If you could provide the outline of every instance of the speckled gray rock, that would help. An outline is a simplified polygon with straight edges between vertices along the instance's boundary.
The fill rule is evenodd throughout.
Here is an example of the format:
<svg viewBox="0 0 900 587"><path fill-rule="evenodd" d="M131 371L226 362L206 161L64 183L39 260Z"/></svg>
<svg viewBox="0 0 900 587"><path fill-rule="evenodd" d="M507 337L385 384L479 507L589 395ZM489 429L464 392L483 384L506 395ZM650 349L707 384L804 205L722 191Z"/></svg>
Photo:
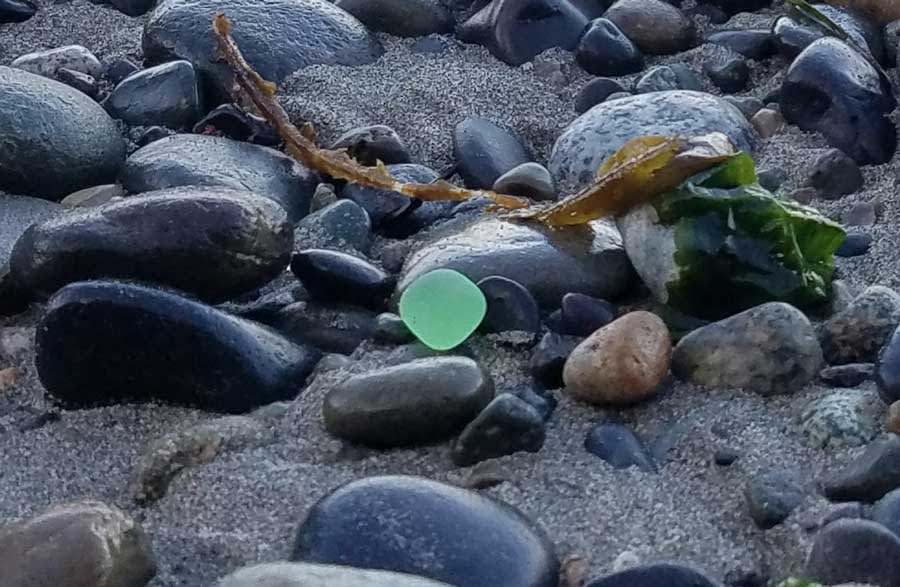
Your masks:
<svg viewBox="0 0 900 587"><path fill-rule="evenodd" d="M805 576L828 585L835 585L843 583L852 583L876 585L880 587L900 587L900 538L879 524L866 520L838 520L828 525L816 535L806 562Z"/></svg>
<svg viewBox="0 0 900 587"><path fill-rule="evenodd" d="M14 246L23 233L32 225L63 213L64 209L58 204L41 199L22 196L12 196L0 194L0 237L0 273L4 273L4 269L8 264Z"/></svg>
<svg viewBox="0 0 900 587"><path fill-rule="evenodd" d="M74 191L113 180L125 159L125 144L115 123L101 107L87 96L59 82L17 69L0 66L0 133L4 146L0 151L0 190L57 200Z"/></svg>
<svg viewBox="0 0 900 587"><path fill-rule="evenodd" d="M150 540L140 525L121 510L96 501L84 501L55 506L31 519L6 525L0 531L0 566L3 570L3 587L61 586L70 587L144 587L156 573L156 564Z"/></svg>
<svg viewBox="0 0 900 587"><path fill-rule="evenodd" d="M336 0L335 5L356 17L370 30L384 32L403 37L417 37L437 33L452 32L454 25L453 17L439 0Z"/></svg>
<svg viewBox="0 0 900 587"><path fill-rule="evenodd" d="M148 16L143 35L143 49L147 63L153 65L177 59L189 60L211 83L211 92L220 96L227 95L231 78L228 66L216 59L216 47L211 28L212 15L223 10L235 24L234 37L248 61L263 78L279 84L297 70L315 64L356 65L373 62L382 52L382 46L358 20L325 0L163 0Z"/></svg>
<svg viewBox="0 0 900 587"><path fill-rule="evenodd" d="M282 153L270 148L213 136L180 134L162 139L140 149L129 157L122 172L121 180L123 187L134 194L182 186L221 186L250 191L275 201L287 211L290 220L296 222L308 213L311 199L319 180L317 175Z"/></svg>
<svg viewBox="0 0 900 587"><path fill-rule="evenodd" d="M876 392L854 389L842 389L812 401L803 411L800 416L800 428L810 444L822 448L841 448L865 445L877 436L881 427L881 419L884 407Z"/></svg>
<svg viewBox="0 0 900 587"><path fill-rule="evenodd" d="M55 78L58 70L67 69L89 75L94 78L98 79L104 74L104 68L98 59L85 47L78 45L71 45L25 54L15 59L9 66L49 78Z"/></svg>
<svg viewBox="0 0 900 587"><path fill-rule="evenodd" d="M220 580L215 587L450 587L449 585L429 579L403 573L356 568L345 566L308 563L267 563L241 569Z"/></svg>
<svg viewBox="0 0 900 587"><path fill-rule="evenodd" d="M202 105L197 77L193 66L189 62L181 60L168 63L135 73L118 84L103 104L107 111L112 116L134 126L163 126L175 129L179 129L191 126L200 118Z"/></svg>
<svg viewBox="0 0 900 587"><path fill-rule="evenodd" d="M549 168L559 186L581 186L590 182L600 164L627 141L642 135L663 135L696 136L716 131L726 133L739 150L751 152L754 142L754 131L740 110L727 102L712 95L694 91L676 90L638 95L601 103L578 118L558 138L552 150Z"/></svg>
<svg viewBox="0 0 900 587"><path fill-rule="evenodd" d="M832 317L822 326L821 341L825 359L832 364L842 364L875 361L879 352L887 342L894 330L900 322L900 294L887 287L875 285L870 287L854 300L848 308Z"/></svg>
<svg viewBox="0 0 900 587"><path fill-rule="evenodd" d="M822 351L809 320L801 311L785 303L773 302L755 307L723 320L695 330L680 340L673 353L672 370L678 377L711 389L742 388L765 395L793 393L814 378L822 362Z"/></svg>
<svg viewBox="0 0 900 587"><path fill-rule="evenodd" d="M412 253L407 259L399 279L397 292L401 292L418 277L438 268L450 268L461 272L476 282L489 276L496 275L512 279L528 289L542 307L548 308L557 307L565 293L576 292L612 300L624 291L631 281L632 272L617 232L610 224L598 222L574 230L554 231L531 225L526 225L490 218L473 221L467 220L444 224L433 238Z"/></svg>
<svg viewBox="0 0 900 587"><path fill-rule="evenodd" d="M366 211L351 199L337 201L308 215L297 224L295 234L295 251L307 248L328 248L348 245L363 253L367 253L371 244L371 221Z"/></svg>
<svg viewBox="0 0 900 587"><path fill-rule="evenodd" d="M691 22L678 8L661 0L618 0L604 15L632 40L642 52L649 54L671 54L683 51L690 47L694 39L694 30Z"/></svg>

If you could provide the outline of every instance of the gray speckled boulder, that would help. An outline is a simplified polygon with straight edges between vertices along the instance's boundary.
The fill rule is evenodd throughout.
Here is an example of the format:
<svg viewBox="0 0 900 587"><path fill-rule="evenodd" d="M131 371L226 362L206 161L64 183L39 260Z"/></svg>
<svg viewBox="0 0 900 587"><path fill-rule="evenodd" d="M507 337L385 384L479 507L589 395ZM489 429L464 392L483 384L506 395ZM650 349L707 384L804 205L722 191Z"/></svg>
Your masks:
<svg viewBox="0 0 900 587"><path fill-rule="evenodd" d="M102 108L87 96L59 82L17 69L0 66L0 190L57 200L78 189L108 182L115 178L125 158L125 144L114 122Z"/></svg>
<svg viewBox="0 0 900 587"><path fill-rule="evenodd" d="M877 436L881 425L880 418L885 408L876 393L855 389L841 389L813 401L805 408L800 417L800 428L812 446L827 448L841 448L865 445Z"/></svg>
<svg viewBox="0 0 900 587"><path fill-rule="evenodd" d="M397 292L401 292L419 276L439 268L455 269L477 282L486 277L498 275L520 283L546 308L558 307L563 296L568 293L576 292L606 299L614 298L623 292L630 283L632 272L618 232L609 224L598 222L583 227L557 231L490 218L474 221L448 223L428 242L410 255L400 276Z"/></svg>
<svg viewBox="0 0 900 587"><path fill-rule="evenodd" d="M137 151L128 158L120 178L123 186L130 192L139 193L183 186L220 186L251 191L279 203L288 213L290 220L296 222L308 213L312 196L318 183L318 176L283 153L270 148L213 136L180 134L158 140Z"/></svg>
<svg viewBox="0 0 900 587"><path fill-rule="evenodd" d="M361 569L345 566L316 564L312 563L268 563L241 569L223 578L216 587L449 587L446 583L438 582L422 577L400 573L379 570Z"/></svg>
<svg viewBox="0 0 900 587"><path fill-rule="evenodd" d="M644 135L666 135L695 136L717 131L727 134L738 149L751 152L755 141L755 133L747 120L735 106L713 95L688 90L673 90L632 96L599 104L575 120L556 141L550 159L550 170L558 185L572 187L588 184L603 161L629 140Z"/></svg>
<svg viewBox="0 0 900 587"><path fill-rule="evenodd" d="M696 330L681 339L673 352L672 371L676 376L711 389L743 388L766 396L794 392L814 378L822 362L822 351L809 320L800 310L782 302L773 302L758 306Z"/></svg>
<svg viewBox="0 0 900 587"><path fill-rule="evenodd" d="M900 322L900 295L891 289L883 286L871 286L851 303L849 307L832 317L822 326L821 341L826 360L832 364L843 364L874 361Z"/></svg>
<svg viewBox="0 0 900 587"><path fill-rule="evenodd" d="M226 95L232 78L227 66L216 59L216 49L211 27L212 16L218 11L224 11L234 24L234 37L248 61L266 80L279 83L299 69L316 64L332 64L355 65L372 62L382 53L382 46L361 23L349 14L325 0L163 0L148 17L143 36L144 57L150 65L178 59L187 59L210 80L214 94Z"/></svg>

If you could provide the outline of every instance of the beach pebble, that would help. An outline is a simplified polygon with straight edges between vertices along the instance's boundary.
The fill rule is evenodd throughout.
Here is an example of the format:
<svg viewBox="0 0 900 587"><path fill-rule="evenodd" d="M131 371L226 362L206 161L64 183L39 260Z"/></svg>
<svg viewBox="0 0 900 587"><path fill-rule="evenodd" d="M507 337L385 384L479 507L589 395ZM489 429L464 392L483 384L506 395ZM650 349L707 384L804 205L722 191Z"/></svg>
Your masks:
<svg viewBox="0 0 900 587"><path fill-rule="evenodd" d="M694 40L694 31L691 21L677 8L661 0L617 0L603 16L612 22L645 53L653 55L664 55L677 53L689 49Z"/></svg>
<svg viewBox="0 0 900 587"><path fill-rule="evenodd" d="M518 66L529 61L547 49L558 47L568 50L574 49L590 19L601 16L603 9L602 3L598 3L585 12L581 8L589 6L581 3L577 6L571 0L535 0L529 3L524 3L518 0L493 0L479 3L483 8L457 27L456 35L462 42L479 44L487 47L494 56L512 66Z"/></svg>
<svg viewBox="0 0 900 587"><path fill-rule="evenodd" d="M574 121L558 138L551 153L549 168L559 186L582 186L591 182L602 162L629 140L646 135L696 136L715 131L725 133L739 150L751 152L755 133L747 120L738 109L721 99L705 93L679 90L648 93L606 102L593 108Z"/></svg>
<svg viewBox="0 0 900 587"><path fill-rule="evenodd" d="M215 587L450 587L449 585L409 574L356 568L340 565L328 565L309 563L298 563L277 562L245 567L234 572L217 582Z"/></svg>
<svg viewBox="0 0 900 587"><path fill-rule="evenodd" d="M864 180L858 164L854 160L839 149L830 149L814 161L812 172L809 178L809 184L817 190L820 196L826 199L836 199L842 196L856 192L863 187Z"/></svg>
<svg viewBox="0 0 900 587"><path fill-rule="evenodd" d="M806 316L799 310L785 303L774 302L761 305L695 330L681 339L675 348L672 360L672 371L678 377L709 389L742 388L764 395L794 393L815 377L822 363L822 351L812 326Z"/></svg>
<svg viewBox="0 0 900 587"><path fill-rule="evenodd" d="M146 281L176 288L209 301L224 301L264 285L282 271L290 255L292 231L284 210L271 201L248 192L213 187L209 188L178 188L145 194L138 198L128 198L98 207L83 208L33 226L16 244L10 260L11 271L16 281L39 297L46 298L68 283L99 278L116 278Z"/></svg>
<svg viewBox="0 0 900 587"><path fill-rule="evenodd" d="M653 396L668 372L671 349L671 341L669 331L661 319L648 312L638 311L627 314L597 331L577 346L566 361L563 376L567 392L576 399L590 403L622 405L635 403Z"/></svg>
<svg viewBox="0 0 900 587"><path fill-rule="evenodd" d="M833 501L861 501L870 503L878 500L891 491L900 487L900 436L890 434L870 444L863 453L838 471L827 476L823 481L824 494Z"/></svg>
<svg viewBox="0 0 900 587"><path fill-rule="evenodd" d="M785 120L782 114L778 111L767 108L761 108L751 119L751 123L761 138L766 139L773 137L784 129L785 125Z"/></svg>
<svg viewBox="0 0 900 587"><path fill-rule="evenodd" d="M129 493L136 503L143 505L151 504L164 497L172 480L182 471L210 462L224 452L256 448L274 443L276 438L273 428L258 420L245 416L228 416L207 421L166 435L152 442L135 465L129 485Z"/></svg>
<svg viewBox="0 0 900 587"><path fill-rule="evenodd" d="M297 224L295 234L295 246L308 246L314 243L318 246L327 248L349 246L362 253L368 253L372 241L371 222L365 210L353 201L345 199L333 202L309 214Z"/></svg>
<svg viewBox="0 0 900 587"><path fill-rule="evenodd" d="M828 319L822 326L820 338L825 359L833 365L874 361L900 322L900 296L892 289L879 285L869 287L851 303L849 307Z"/></svg>
<svg viewBox="0 0 900 587"><path fill-rule="evenodd" d="M56 71L55 79L60 82L81 92L93 99L97 100L100 94L100 88L96 79L86 74L68 69L62 68Z"/></svg>
<svg viewBox="0 0 900 587"><path fill-rule="evenodd" d="M37 328L36 343L36 366L42 384L53 397L66 406L83 407L131 402L162 401L220 412L241 413L267 403L294 398L301 390L319 357L318 353L292 343L268 329L177 294L148 286L116 281L94 281L70 284L52 296ZM78 354L66 351L78 347ZM104 369L93 368L101 363Z"/></svg>
<svg viewBox="0 0 900 587"><path fill-rule="evenodd" d="M784 57L791 60L795 58L807 47L815 41L823 37L820 33L813 29L802 26L793 18L786 16L781 16L774 21L772 31L772 38L777 51Z"/></svg>
<svg viewBox="0 0 900 587"><path fill-rule="evenodd" d="M536 200L555 200L557 195L552 177L545 167L537 163L529 162L517 166L500 176L493 185L493 191L500 193L521 196Z"/></svg>
<svg viewBox="0 0 900 587"><path fill-rule="evenodd" d="M882 525L889 530L900 539L900 489L889 492L872 507L870 514L871 520Z"/></svg>
<svg viewBox="0 0 900 587"><path fill-rule="evenodd" d="M793 474L783 471L772 471L756 474L748 481L744 493L751 517L756 525L763 530L771 529L784 521L801 503L805 497L805 491Z"/></svg>
<svg viewBox="0 0 900 587"><path fill-rule="evenodd" d="M410 214L423 205L422 201L392 191L370 188L348 183L340 193L341 198L352 200L367 212L375 229L380 229ZM414 164L387 164L387 169L395 179L402 182L411 183L430 183L438 179L438 174L433 170L422 165Z"/></svg>
<svg viewBox="0 0 900 587"><path fill-rule="evenodd" d="M32 518L20 522L7 524L0 531L0 566L3 570L3 587L59 586L72 587L144 587L157 574L156 560L150 540L139 523L119 509L97 501L86 500L53 506Z"/></svg>
<svg viewBox="0 0 900 587"><path fill-rule="evenodd" d="M0 0L0 23L12 23L23 22L31 18L37 11L37 5L30 0Z"/></svg>
<svg viewBox="0 0 900 587"><path fill-rule="evenodd" d="M742 12L754 12L772 5L772 0L708 0L709 4L718 8L730 15L733 15Z"/></svg>
<svg viewBox="0 0 900 587"><path fill-rule="evenodd" d="M884 56L884 41L880 27L871 22L860 13L823 3L813 3L815 9L842 28L854 43L864 51L868 51L870 56L881 63ZM785 58L792 60L807 47L817 40L827 36L820 28L811 23L801 23L791 17L784 16L777 19L773 25L773 38L779 51Z"/></svg>
<svg viewBox="0 0 900 587"><path fill-rule="evenodd" d="M844 583L870 584L882 587L900 587L900 538L879 524L865 520L845 520L833 522L817 533L806 561L805 576L829 585Z"/></svg>
<svg viewBox="0 0 900 587"><path fill-rule="evenodd" d="M900 400L892 402L889 407L887 416L885 422L885 430L891 433L900 435Z"/></svg>
<svg viewBox="0 0 900 587"><path fill-rule="evenodd" d="M293 255L289 268L301 282L313 299L331 302L346 302L368 307L381 307L393 284L391 277L382 270L363 259L340 251L321 249L305 249Z"/></svg>
<svg viewBox="0 0 900 587"><path fill-rule="evenodd" d="M465 427L494 398L494 388L490 376L473 360L463 357L433 357L368 372L340 382L327 393L323 405L323 413L326 429L335 436L356 443L378 447L412 446L431 443L444 439Z"/></svg>
<svg viewBox="0 0 900 587"><path fill-rule="evenodd" d="M527 289L542 307L555 307L566 293L577 292L604 298L614 298L628 287L631 278L630 267L616 230L604 222L595 222L577 231L551 231L537 226L507 222L493 217L474 220L462 219L457 224L445 223L446 229L427 241L408 257L400 276L397 291L401 292L418 277L436 269L445 268L459 271L475 282L490 276L502 276L517 282Z"/></svg>
<svg viewBox="0 0 900 587"><path fill-rule="evenodd" d="M59 82L14 68L0 67L0 132L4 146L0 151L0 190L57 200L74 191L114 180L125 158L125 144L115 123L101 107L87 96Z"/></svg>
<svg viewBox="0 0 900 587"><path fill-rule="evenodd" d="M556 389L563 386L563 371L566 361L571 353L581 342L581 337L565 336L552 332L547 332L535 347L530 359L529 366L530 373L537 383L548 389Z"/></svg>
<svg viewBox="0 0 900 587"><path fill-rule="evenodd" d="M79 45L70 45L26 54L14 59L9 66L48 78L55 78L57 71L63 68L82 73L98 79L103 75L104 69L97 57L88 49Z"/></svg>
<svg viewBox="0 0 900 587"><path fill-rule="evenodd" d="M599 77L590 81L582 87L575 99L575 111L579 114L583 114L598 104L602 103L610 96L614 94L625 92L627 90L617 81L609 78Z"/></svg>
<svg viewBox="0 0 900 587"><path fill-rule="evenodd" d="M625 36L617 26L607 19L601 18L591 22L579 41L575 51L575 58L579 65L590 74L600 76L620 76L638 72L642 69L644 60L641 52L629 38Z"/></svg>
<svg viewBox="0 0 900 587"><path fill-rule="evenodd" d="M560 333L569 335L586 337L613 321L616 317L616 308L607 301L578 293L569 293L564 296L561 303L560 320Z"/></svg>
<svg viewBox="0 0 900 587"><path fill-rule="evenodd" d="M771 57L774 53L775 49L770 31L766 30L726 30L713 33L706 38L706 42L726 47L747 58L759 61Z"/></svg>
<svg viewBox="0 0 900 587"><path fill-rule="evenodd" d="M634 90L636 94L677 90L700 90L700 83L693 71L686 67L684 69L676 66L680 64L652 66L639 78L635 84Z"/></svg>
<svg viewBox="0 0 900 587"><path fill-rule="evenodd" d="M531 404L510 393L502 393L492 400L473 421L465 427L452 448L452 459L455 464L462 467L471 466L482 461L516 453L521 451L538 452L543 445L545 436L544 418Z"/></svg>
<svg viewBox="0 0 900 587"><path fill-rule="evenodd" d="M876 362L875 373L877 386L882 397L888 404L900 400L900 328L893 331L880 353Z"/></svg>
<svg viewBox="0 0 900 587"><path fill-rule="evenodd" d="M250 190L259 195L275 201L285 209L291 222L296 222L308 214L312 195L319 181L318 176L281 152L269 148L212 136L178 134L157 141L137 151L129 157L122 172L121 181L124 188L133 194L182 186L219 186Z"/></svg>
<svg viewBox="0 0 900 587"><path fill-rule="evenodd" d="M282 140L273 127L260 117L248 113L233 104L224 104L215 108L195 124L192 133L218 136L265 146L278 146Z"/></svg>
<svg viewBox="0 0 900 587"><path fill-rule="evenodd" d="M641 565L589 581L584 587L634 587L638 585L642 587L720 587L720 585L698 570L682 565L667 563L655 563L657 564Z"/></svg>
<svg viewBox="0 0 900 587"><path fill-rule="evenodd" d="M454 23L452 15L439 0L337 0L336 5L359 19L369 30L383 32L402 37L417 37L431 34L452 32Z"/></svg>
<svg viewBox="0 0 900 587"><path fill-rule="evenodd" d="M518 166L529 161L529 157L518 138L509 131L486 119L469 116L456 126L453 133L454 156L458 166L457 171L467 187L477 189L481 188L490 189L501 176Z"/></svg>
<svg viewBox="0 0 900 587"><path fill-rule="evenodd" d="M835 252L835 256L846 258L861 256L868 252L873 241L873 237L869 234L857 232L848 233L844 241Z"/></svg>
<svg viewBox="0 0 900 587"><path fill-rule="evenodd" d="M351 66L371 63L382 54L383 48L376 38L356 18L325 0L196 0L189 2L178 0L163 0L149 16L144 29L142 43L146 65L155 65L179 59L190 61L202 76L210 81L212 91L221 98L228 95L232 78L229 66L217 58L217 45L210 31L212 16L218 11L224 12L239 28L240 49L246 59L265 80L280 84L292 73L307 66L325 63Z"/></svg>
<svg viewBox="0 0 900 587"><path fill-rule="evenodd" d="M518 331L530 333L536 337L541 332L541 322L538 304L528 290L515 281L499 276L491 276L480 280L477 284L487 300L487 311L480 328L485 332L501 332Z"/></svg>
<svg viewBox="0 0 900 587"><path fill-rule="evenodd" d="M110 3L118 10L124 14L134 17L140 16L146 13L155 7L158 1L154 0L110 0Z"/></svg>
<svg viewBox="0 0 900 587"><path fill-rule="evenodd" d="M299 301L283 307L267 323L288 338L301 345L310 345L328 353L350 354L365 340L371 337L375 329L376 312L358 306L341 303Z"/></svg>
<svg viewBox="0 0 900 587"><path fill-rule="evenodd" d="M387 312L377 315L372 336L377 341L392 344L403 344L411 342L416 339L414 335L399 316L392 313Z"/></svg>
<svg viewBox="0 0 900 587"><path fill-rule="evenodd" d="M410 155L403 141L394 129L383 125L376 125L353 129L343 134L331 145L330 149L347 149L349 154L360 163L367 166L374 166L379 161L387 165L409 163Z"/></svg>
<svg viewBox="0 0 900 587"><path fill-rule="evenodd" d="M731 56L722 60L717 60L709 62L704 65L704 71L716 87L725 93L736 93L741 91L747 86L750 76L749 66L744 58Z"/></svg>
<svg viewBox="0 0 900 587"><path fill-rule="evenodd" d="M510 506L470 491L417 477L384 476L361 479L338 488L314 505L299 529L291 560L330 563L410 573L457 585L504 587L557 587L559 563L551 543L525 516ZM498 561L515 561L515 564L498 564ZM415 545L415 556L411 556L410 545Z"/></svg>
<svg viewBox="0 0 900 587"><path fill-rule="evenodd" d="M850 363L845 365L832 366L825 368L820 371L819 376L822 382L832 387L849 388L855 387L868 380L872 379L874 375L874 363Z"/></svg>
<svg viewBox="0 0 900 587"><path fill-rule="evenodd" d="M135 73L118 84L103 104L111 116L133 126L163 126L174 129L191 128L200 117L202 106L199 86L194 67L188 61L174 61Z"/></svg>
<svg viewBox="0 0 900 587"><path fill-rule="evenodd" d="M841 214L841 221L848 226L855 226L868 227L876 224L878 217L878 210L875 203L871 202L857 202Z"/></svg>
<svg viewBox="0 0 900 587"><path fill-rule="evenodd" d="M748 120L752 120L753 116L765 107L761 99L750 97L724 96L724 99L739 109ZM766 171L772 172L775 170L759 170L757 173L761 178ZM783 183L784 179L781 180Z"/></svg>
<svg viewBox="0 0 900 587"><path fill-rule="evenodd" d="M8 267L14 246L21 236L33 225L60 215L64 212L63 207L56 203L41 199L22 196L0 195L0 208L3 212L0 216L0 274L4 273Z"/></svg>
<svg viewBox="0 0 900 587"><path fill-rule="evenodd" d="M140 67L131 60L125 57L116 57L105 63L105 77L113 86L117 85L122 81L131 75L140 71Z"/></svg>
<svg viewBox="0 0 900 587"><path fill-rule="evenodd" d="M817 195L817 193L815 189L811 187L802 187L791 190L787 195L787 197L795 202L806 205L810 205Z"/></svg>
<svg viewBox="0 0 900 587"><path fill-rule="evenodd" d="M895 101L890 90L882 81L874 67L864 58L839 39L829 37L814 42L797 57L788 70L781 87L779 102L786 120L806 131L816 131L822 133L831 145L840 149L860 164L879 164L889 161L896 150L896 132L894 126L886 122L886 115L894 109Z"/></svg>
<svg viewBox="0 0 900 587"><path fill-rule="evenodd" d="M164 127L156 126L151 126L142 132L139 137L135 142L138 147L144 147L150 144L174 135L176 133L172 130Z"/></svg>
<svg viewBox="0 0 900 587"><path fill-rule="evenodd" d="M538 391L529 385L525 385L514 389L508 392L531 405L541 416L545 422L549 420L556 408L558 403L555 397L548 393Z"/></svg>
<svg viewBox="0 0 900 587"><path fill-rule="evenodd" d="M799 415L800 428L808 443L818 448L836 449L850 447L863 446L876 437L880 430L883 406L875 393L854 389L841 389L814 400Z"/></svg>
<svg viewBox="0 0 900 587"><path fill-rule="evenodd" d="M741 457L741 453L735 449L726 447L726 448L717 449L713 454L713 462L718 466L723 467L727 467L735 463Z"/></svg>
<svg viewBox="0 0 900 587"><path fill-rule="evenodd" d="M585 450L600 458L616 469L624 469L635 467L644 472L654 473L658 470L652 456L645 446L629 428L623 425L611 423L607 423L592 427L584 441Z"/></svg>

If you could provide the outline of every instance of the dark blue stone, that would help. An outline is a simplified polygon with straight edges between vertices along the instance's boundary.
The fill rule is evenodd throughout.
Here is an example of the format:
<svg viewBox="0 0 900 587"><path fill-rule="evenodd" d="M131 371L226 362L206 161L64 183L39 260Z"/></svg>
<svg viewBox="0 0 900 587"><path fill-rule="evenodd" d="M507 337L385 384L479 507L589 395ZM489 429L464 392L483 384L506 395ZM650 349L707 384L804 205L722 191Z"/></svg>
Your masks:
<svg viewBox="0 0 900 587"><path fill-rule="evenodd" d="M309 345L328 353L350 354L365 340L371 337L375 331L376 317L374 312L353 305L306 302L298 302L284 307L272 318L266 322L291 340L300 344Z"/></svg>
<svg viewBox="0 0 900 587"><path fill-rule="evenodd" d="M264 119L245 112L233 104L224 104L211 111L194 126L193 133L214 135L265 146L278 146L281 142L281 138L272 126L267 123Z"/></svg>
<svg viewBox="0 0 900 587"><path fill-rule="evenodd" d="M875 370L875 378L879 392L886 403L890 404L900 399L900 327L894 331L877 360Z"/></svg>
<svg viewBox="0 0 900 587"><path fill-rule="evenodd" d="M607 423L592 428L585 440L585 448L591 453L599 457L616 469L624 469L634 466L645 472L656 472L658 469L647 449L628 427L619 424Z"/></svg>
<svg viewBox="0 0 900 587"><path fill-rule="evenodd" d="M547 393L541 393L529 387L520 387L509 392L528 403L540 413L544 421L549 420L558 403L555 397Z"/></svg>
<svg viewBox="0 0 900 587"><path fill-rule="evenodd" d="M775 48L770 31L762 30L732 30L713 33L707 37L707 42L727 47L749 59L762 60L769 58L774 54Z"/></svg>
<svg viewBox="0 0 900 587"><path fill-rule="evenodd" d="M37 6L29 0L0 0L0 23L8 23L23 22L31 18L37 11Z"/></svg>
<svg viewBox="0 0 900 587"><path fill-rule="evenodd" d="M569 293L563 297L561 305L560 326L562 334L586 337L615 320L616 310L612 304L604 300L578 293Z"/></svg>
<svg viewBox="0 0 900 587"><path fill-rule="evenodd" d="M536 336L540 333L541 325L538 304L528 290L518 283L510 279L499 276L492 276L481 280L477 284L487 299L487 313L481 325L481 329L486 332L522 331L532 333Z"/></svg>
<svg viewBox="0 0 900 587"><path fill-rule="evenodd" d="M548 389L555 389L563 386L562 373L566 359L581 341L579 337L565 336L552 332L546 334L535 347L531 357L529 366L532 376L537 383Z"/></svg>
<svg viewBox="0 0 900 587"><path fill-rule="evenodd" d="M871 512L871 519L885 527L900 538L900 488L890 492L875 504Z"/></svg>
<svg viewBox="0 0 900 587"><path fill-rule="evenodd" d="M347 302L369 307L381 307L393 286L393 281L388 274L363 259L338 251L322 249L308 249L295 254L291 261L290 268L313 298L319 300L329 302Z"/></svg>
<svg viewBox="0 0 900 587"><path fill-rule="evenodd" d="M719 583L714 581L701 572L688 567L675 564L662 563L660 564L642 565L587 582L586 587L722 587Z"/></svg>
<svg viewBox="0 0 900 587"><path fill-rule="evenodd" d="M704 70L712 82L721 90L726 93L736 93L742 91L748 84L750 77L750 72L749 67L745 59L737 57L733 57L720 61L714 61L705 65Z"/></svg>
<svg viewBox="0 0 900 587"><path fill-rule="evenodd" d="M581 114L591 109L592 107L605 101L610 95L628 91L618 82L608 78L600 77L592 80L585 85L578 94L575 100L575 109L576 113Z"/></svg>
<svg viewBox="0 0 900 587"><path fill-rule="evenodd" d="M538 452L543 445L545 437L544 420L539 412L529 403L512 394L505 393L496 397L482 411L462 432L453 447L452 456L454 463L461 467L470 466L482 461L507 455L522 451L531 452Z"/></svg>
<svg viewBox="0 0 900 587"><path fill-rule="evenodd" d="M526 517L510 506L470 491L417 477L385 476L358 480L338 488L314 505L299 529L291 560L341 565L395 571L427 577L459 587L558 587L559 563L551 543Z"/></svg>
<svg viewBox="0 0 900 587"><path fill-rule="evenodd" d="M871 235L864 233L849 233L844 241L835 252L835 255L841 257L853 257L863 255L867 253L873 240Z"/></svg>
<svg viewBox="0 0 900 587"><path fill-rule="evenodd" d="M638 72L642 69L644 61L643 54L627 36L612 22L602 17L591 22L581 38L575 51L576 62L586 71L594 75L605 76L620 76Z"/></svg>
<svg viewBox="0 0 900 587"><path fill-rule="evenodd" d="M491 189L498 178L515 167L531 161L520 140L509 131L483 118L468 117L456 126L453 134L454 156L458 165L457 171L468 188L479 189Z"/></svg>
<svg viewBox="0 0 900 587"><path fill-rule="evenodd" d="M340 194L342 198L349 199L361 206L368 213L374 227L378 229L406 215L410 214L422 204L421 200L409 197L391 191L368 188L349 183L343 189ZM386 166L392 176L399 181L409 183L431 183L438 178L438 174L430 168L416 164L396 164Z"/></svg>

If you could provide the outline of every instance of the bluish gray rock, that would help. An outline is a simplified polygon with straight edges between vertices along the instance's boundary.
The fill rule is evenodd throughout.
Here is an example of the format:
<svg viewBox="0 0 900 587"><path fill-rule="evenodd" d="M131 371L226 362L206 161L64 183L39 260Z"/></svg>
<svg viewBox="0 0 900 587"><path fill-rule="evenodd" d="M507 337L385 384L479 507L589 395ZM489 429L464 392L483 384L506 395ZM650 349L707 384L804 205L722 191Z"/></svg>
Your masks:
<svg viewBox="0 0 900 587"><path fill-rule="evenodd" d="M403 37L417 37L431 34L452 32L454 25L452 14L439 0L337 0L335 4L358 19L370 30L384 32Z"/></svg>
<svg viewBox="0 0 900 587"><path fill-rule="evenodd" d="M516 167L529 161L529 157L522 144L517 137L508 130L486 119L475 117L467 117L455 127L453 135L454 155L458 165L458 172L467 187L475 189L490 189L501 176Z"/></svg>
<svg viewBox="0 0 900 587"><path fill-rule="evenodd" d="M202 105L197 76L191 63L183 60L168 63L138 72L130 76L117 85L103 104L110 115L133 126L163 126L175 129L179 129L191 126L200 118Z"/></svg>
<svg viewBox="0 0 900 587"><path fill-rule="evenodd" d="M828 585L836 585L846 583L871 584L881 587L900 587L900 538L881 525L867 520L854 520L842 519L827 525L816 536L806 562L805 576Z"/></svg>
<svg viewBox="0 0 900 587"><path fill-rule="evenodd" d="M59 215L64 212L64 208L58 204L42 199L23 196L0 195L0 238L0 273L4 273L4 267L8 266L13 247L25 231L34 224Z"/></svg>
<svg viewBox="0 0 900 587"><path fill-rule="evenodd" d="M99 80L103 73L103 67L99 60L85 47L78 45L69 45L46 50L33 52L17 57L9 66L49 78L55 78L59 69L67 69L88 75Z"/></svg>

